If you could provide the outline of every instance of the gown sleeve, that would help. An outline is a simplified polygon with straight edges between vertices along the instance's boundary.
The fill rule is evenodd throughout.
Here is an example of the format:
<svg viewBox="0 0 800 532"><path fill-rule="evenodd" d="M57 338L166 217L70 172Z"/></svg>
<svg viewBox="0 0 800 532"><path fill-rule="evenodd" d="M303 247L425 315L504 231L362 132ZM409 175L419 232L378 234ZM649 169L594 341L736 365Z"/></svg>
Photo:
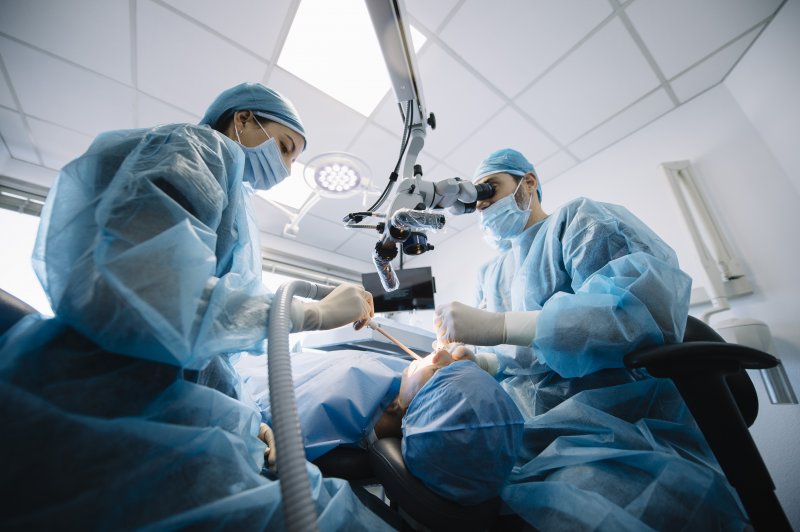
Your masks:
<svg viewBox="0 0 800 532"><path fill-rule="evenodd" d="M630 212L620 207L590 204L564 222L561 239L561 261L571 280L572 293L559 292L545 302L540 314L533 346L538 358L564 377L578 377L604 369L624 367L623 356L642 347L681 342L685 327L692 279L680 269L674 251Z"/></svg>
<svg viewBox="0 0 800 532"><path fill-rule="evenodd" d="M195 369L201 368L215 355L247 349L266 339L271 293L260 283L260 249L241 182L243 154L210 128L183 124L129 132L114 132L98 138L86 154L69 164L60 175L45 207L33 262L57 316L109 351Z"/></svg>

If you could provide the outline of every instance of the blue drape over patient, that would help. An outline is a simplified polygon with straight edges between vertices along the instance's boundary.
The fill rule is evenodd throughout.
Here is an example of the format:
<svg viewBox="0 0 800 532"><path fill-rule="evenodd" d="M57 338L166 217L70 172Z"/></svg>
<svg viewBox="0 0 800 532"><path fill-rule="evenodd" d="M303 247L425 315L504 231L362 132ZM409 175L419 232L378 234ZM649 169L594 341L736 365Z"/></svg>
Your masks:
<svg viewBox="0 0 800 532"><path fill-rule="evenodd" d="M399 394L401 374L409 362L396 356L383 355L364 351L343 350L331 352L306 352L292 353L291 358L293 381L301 431L303 436L307 460L314 460L340 445L359 446L367 436L387 405ZM236 362L235 368L243 376L243 390L254 398L262 413L262 420L271 425L271 412L269 402L268 374L263 357L246 356Z"/></svg>
<svg viewBox="0 0 800 532"><path fill-rule="evenodd" d="M0 473L0 484L14 487L0 511L0 529L173 529L191 527L206 529L278 530L283 528L279 483L260 475L265 445L258 440L259 412L240 392L240 381L230 362L237 352L253 349L263 353L272 294L260 283L260 246L242 182L242 153L237 144L207 127L182 124L101 134L84 155L66 166L59 176L44 208L34 265L57 316L53 319L29 316L0 338L0 451L7 459ZM386 525L360 503L343 480L323 479L315 466L308 467L320 529L386 529Z"/></svg>
<svg viewBox="0 0 800 532"><path fill-rule="evenodd" d="M678 530L743 529L747 519L703 437L671 381L651 378L646 372L624 369L623 355L640 347L681 342L688 312L690 278L679 269L675 253L638 219L622 207L580 199L568 203L512 240L512 248L482 268L479 297L492 312L541 310L532 347L497 346L492 349L500 359L501 372L498 379L526 417L523 453L502 496L508 507L540 530Z"/></svg>

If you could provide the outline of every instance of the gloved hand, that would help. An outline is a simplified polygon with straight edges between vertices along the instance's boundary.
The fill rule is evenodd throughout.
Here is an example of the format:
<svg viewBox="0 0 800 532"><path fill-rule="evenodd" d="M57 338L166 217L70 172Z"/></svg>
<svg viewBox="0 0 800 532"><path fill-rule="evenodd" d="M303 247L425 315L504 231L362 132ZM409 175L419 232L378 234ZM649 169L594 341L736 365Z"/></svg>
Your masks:
<svg viewBox="0 0 800 532"><path fill-rule="evenodd" d="M446 343L458 342L475 345L488 346L503 344L523 346L531 346L536 330L536 324L540 311L529 311L498 313L480 310L457 302L435 308L434 324L437 330L437 339Z"/></svg>
<svg viewBox="0 0 800 532"><path fill-rule="evenodd" d="M497 356L493 353L485 352L480 352L474 353L472 349L462 344L450 344L446 349L455 361L469 360L475 363L493 377L498 373L499 363Z"/></svg>
<svg viewBox="0 0 800 532"><path fill-rule="evenodd" d="M504 328L505 318L503 313L495 313L477 309L458 302L454 302L449 304L437 307L435 311L434 324L437 330L437 338L446 343L458 342L478 345L491 346L504 343Z"/></svg>
<svg viewBox="0 0 800 532"><path fill-rule="evenodd" d="M264 455L265 462L269 468L275 471L277 470L276 465L277 456L273 431L267 424L261 422L258 438L266 444Z"/></svg>
<svg viewBox="0 0 800 532"><path fill-rule="evenodd" d="M348 283L342 283L323 299L319 301L303 301L299 299L293 299L291 310L292 332L332 329L353 322L357 331L362 328L374 314L374 308L372 295L359 285Z"/></svg>

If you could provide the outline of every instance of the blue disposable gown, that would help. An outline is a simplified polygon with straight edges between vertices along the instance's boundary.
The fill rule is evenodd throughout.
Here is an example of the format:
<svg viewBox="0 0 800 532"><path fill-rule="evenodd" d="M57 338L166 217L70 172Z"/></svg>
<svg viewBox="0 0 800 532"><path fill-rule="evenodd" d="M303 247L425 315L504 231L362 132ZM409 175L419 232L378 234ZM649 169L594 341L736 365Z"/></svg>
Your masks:
<svg viewBox="0 0 800 532"><path fill-rule="evenodd" d="M367 352L342 350L333 352L306 352L292 353L291 365L301 431L303 436L307 460L313 460L340 445L361 446L386 407L399 393L401 373L410 362L398 357ZM235 368L242 375L244 391L254 398L262 413L262 421L271 424L271 413L269 402L268 374L263 357L246 356L236 362Z"/></svg>
<svg viewBox="0 0 800 532"><path fill-rule="evenodd" d="M679 269L675 253L638 219L622 207L580 199L570 202L514 239L512 250L485 267L480 295L491 312L541 310L532 347L497 346L503 387L512 396L526 419L523 451L502 496L507 506L540 530L685 530L742 529L747 521L735 495L727 483L703 437L671 381L651 378L645 371L624 370L623 355L644 346L678 342L682 339L688 310L690 278Z"/></svg>
<svg viewBox="0 0 800 532"><path fill-rule="evenodd" d="M236 144L205 126L173 125L147 130L118 131L100 135L83 156L64 167L45 205L34 259L36 269L57 316L49 320L30 315L0 338L0 452L7 459L0 471L0 484L13 487L4 500L0 529L32 529L231 528L247 530L282 529L279 483L261 475L264 445L257 437L260 418L255 405L240 399L240 380L230 361L231 353L264 346L271 295L260 283L259 243L247 207L242 177L243 154ZM345 482L322 478L317 468L308 466L320 529L376 529L385 525L359 502Z"/></svg>

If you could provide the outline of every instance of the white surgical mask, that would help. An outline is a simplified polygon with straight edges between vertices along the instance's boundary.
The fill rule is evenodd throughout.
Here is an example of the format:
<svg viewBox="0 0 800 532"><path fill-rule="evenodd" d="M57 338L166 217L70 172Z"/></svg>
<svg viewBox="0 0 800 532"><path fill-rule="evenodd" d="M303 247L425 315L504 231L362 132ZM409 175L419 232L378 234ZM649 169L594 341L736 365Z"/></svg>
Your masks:
<svg viewBox="0 0 800 532"><path fill-rule="evenodd" d="M514 193L502 198L480 212L481 216L480 224L482 229L487 232L490 236L496 240L510 239L517 236L522 233L529 218L531 213L530 206L532 199L530 195L528 207L524 210L519 207L516 201L515 196L523 181L521 178Z"/></svg>
<svg viewBox="0 0 800 532"><path fill-rule="evenodd" d="M290 172L285 164L278 148L277 141L266 132L254 115L253 118L268 138L264 143L254 147L249 147L242 145L238 130L235 130L237 138L245 154L245 159L243 179L248 182L256 189L267 190L276 185L289 176Z"/></svg>

